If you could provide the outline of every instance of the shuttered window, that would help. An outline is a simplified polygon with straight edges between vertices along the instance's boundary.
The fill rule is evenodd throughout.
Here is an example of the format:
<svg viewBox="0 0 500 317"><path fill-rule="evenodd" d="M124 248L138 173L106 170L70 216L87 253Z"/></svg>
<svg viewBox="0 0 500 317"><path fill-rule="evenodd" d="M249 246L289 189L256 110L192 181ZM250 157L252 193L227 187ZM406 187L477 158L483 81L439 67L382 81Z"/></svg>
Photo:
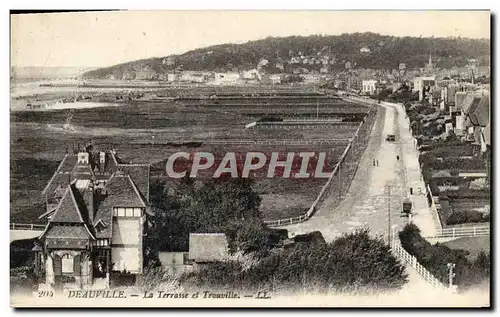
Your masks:
<svg viewBox="0 0 500 317"><path fill-rule="evenodd" d="M80 255L76 255L73 259L73 270L74 276L80 276L81 274Z"/></svg>

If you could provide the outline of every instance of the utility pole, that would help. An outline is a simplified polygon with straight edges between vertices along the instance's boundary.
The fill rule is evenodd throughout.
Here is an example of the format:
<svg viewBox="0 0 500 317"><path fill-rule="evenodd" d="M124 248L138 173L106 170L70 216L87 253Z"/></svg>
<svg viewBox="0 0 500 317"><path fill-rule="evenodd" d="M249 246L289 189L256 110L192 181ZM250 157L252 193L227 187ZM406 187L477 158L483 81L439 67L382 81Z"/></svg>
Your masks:
<svg viewBox="0 0 500 317"><path fill-rule="evenodd" d="M341 178L341 171L342 161L339 161L338 170L339 187L339 199L341 199L342 195L342 189L341 185L342 187Z"/></svg>
<svg viewBox="0 0 500 317"><path fill-rule="evenodd" d="M388 241L389 247L391 244L391 220L390 201L391 189L391 185L387 186L388 190Z"/></svg>
<svg viewBox="0 0 500 317"><path fill-rule="evenodd" d="M456 274L453 271L454 267L455 269L455 264L453 263L448 263L447 266L449 270L449 290L453 290L453 278L454 278Z"/></svg>

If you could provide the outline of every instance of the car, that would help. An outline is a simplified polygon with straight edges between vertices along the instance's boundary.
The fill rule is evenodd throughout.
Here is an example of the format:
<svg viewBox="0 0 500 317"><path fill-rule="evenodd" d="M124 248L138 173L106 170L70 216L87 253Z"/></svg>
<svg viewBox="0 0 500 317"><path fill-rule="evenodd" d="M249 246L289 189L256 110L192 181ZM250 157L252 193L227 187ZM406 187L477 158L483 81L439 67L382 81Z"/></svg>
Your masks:
<svg viewBox="0 0 500 317"><path fill-rule="evenodd" d="M386 141L393 142L395 141L395 135L393 134L388 134L386 138Z"/></svg>

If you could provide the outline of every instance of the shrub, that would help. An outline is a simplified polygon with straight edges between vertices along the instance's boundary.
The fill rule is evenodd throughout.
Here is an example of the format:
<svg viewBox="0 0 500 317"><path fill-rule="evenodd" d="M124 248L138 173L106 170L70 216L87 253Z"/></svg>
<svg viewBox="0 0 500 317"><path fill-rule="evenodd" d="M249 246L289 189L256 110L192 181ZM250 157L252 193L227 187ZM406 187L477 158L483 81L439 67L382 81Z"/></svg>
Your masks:
<svg viewBox="0 0 500 317"><path fill-rule="evenodd" d="M452 225L468 223L475 223L488 222L489 220L489 214L474 210L458 210L460 211L455 211L448 217L446 221L447 225Z"/></svg>
<svg viewBox="0 0 500 317"><path fill-rule="evenodd" d="M418 262L422 265L439 280L446 285L448 284L448 271L447 264L452 263L456 264L454 284L458 285L459 289L466 289L471 286L479 284L489 278L489 265L484 262L487 262L486 256L482 256L479 260L472 262L467 259L468 251L451 249L446 246L439 243L432 245L420 235L420 230L415 224L408 224L399 234L402 247L409 253L417 258Z"/></svg>
<svg viewBox="0 0 500 317"><path fill-rule="evenodd" d="M242 225L238 231L236 237L236 243L237 249L243 252L243 254L252 253L257 253L260 255L266 255L270 247L269 237L269 233L267 228L262 222L258 221L251 221L247 223Z"/></svg>
<svg viewBox="0 0 500 317"><path fill-rule="evenodd" d="M138 277L137 282L138 287L143 290L149 290L160 289L164 291L176 290L179 286L178 280L173 273L169 270L165 268L160 266L150 265L144 269L143 274Z"/></svg>
<svg viewBox="0 0 500 317"><path fill-rule="evenodd" d="M275 291L279 288L288 290L305 289L314 291L361 292L382 291L398 289L406 282L405 268L392 254L389 247L379 238L373 238L369 236L368 231L364 230L349 235L345 235L329 244L315 243L296 243L293 247L276 251L263 258L255 265L244 271L238 262L220 262L209 264L201 268L199 272L186 274L183 278L183 284L217 288L241 287L247 290L261 290L265 289Z"/></svg>

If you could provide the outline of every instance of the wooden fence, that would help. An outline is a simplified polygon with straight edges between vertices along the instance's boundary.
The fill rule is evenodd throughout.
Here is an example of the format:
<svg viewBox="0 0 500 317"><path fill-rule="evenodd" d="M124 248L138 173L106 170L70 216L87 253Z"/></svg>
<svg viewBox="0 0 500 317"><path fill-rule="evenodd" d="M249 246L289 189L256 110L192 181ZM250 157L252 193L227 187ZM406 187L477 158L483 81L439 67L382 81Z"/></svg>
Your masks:
<svg viewBox="0 0 500 317"><path fill-rule="evenodd" d="M14 223L10 223L10 230L28 230L41 231L45 229L46 225L36 224L28 224Z"/></svg>

